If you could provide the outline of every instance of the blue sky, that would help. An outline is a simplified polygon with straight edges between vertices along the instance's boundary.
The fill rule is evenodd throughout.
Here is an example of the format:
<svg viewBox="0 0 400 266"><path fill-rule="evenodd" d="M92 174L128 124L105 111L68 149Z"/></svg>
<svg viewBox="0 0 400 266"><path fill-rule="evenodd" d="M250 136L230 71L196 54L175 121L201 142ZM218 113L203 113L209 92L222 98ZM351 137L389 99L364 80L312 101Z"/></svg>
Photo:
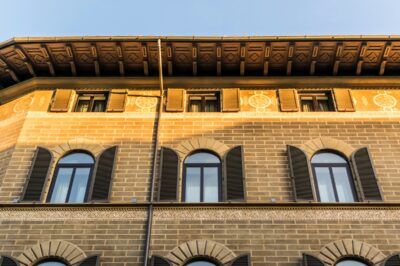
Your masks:
<svg viewBox="0 0 400 266"><path fill-rule="evenodd" d="M143 35L183 35L188 36L195 35L199 36L276 35L320 35L343 34L369 35L371 34L388 35L400 34L400 0L394 0L140 0L4 0L0 0L1 5L0 26L0 42L13 37L46 36Z"/></svg>

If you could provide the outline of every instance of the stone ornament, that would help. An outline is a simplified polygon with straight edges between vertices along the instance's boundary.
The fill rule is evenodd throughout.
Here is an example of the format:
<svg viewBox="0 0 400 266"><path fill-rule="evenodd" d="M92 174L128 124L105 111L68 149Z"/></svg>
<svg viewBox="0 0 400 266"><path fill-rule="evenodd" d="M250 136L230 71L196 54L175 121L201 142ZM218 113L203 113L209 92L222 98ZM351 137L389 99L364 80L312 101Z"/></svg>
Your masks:
<svg viewBox="0 0 400 266"><path fill-rule="evenodd" d="M265 112L267 107L269 107L270 106L272 102L270 98L262 93L263 92L257 93L255 90L254 95L250 96L248 102L250 106L254 107L256 110L256 112Z"/></svg>
<svg viewBox="0 0 400 266"><path fill-rule="evenodd" d="M144 97L140 96L136 98L135 104L140 108L142 112L150 112L152 108L154 108L157 104L157 98L153 97Z"/></svg>
<svg viewBox="0 0 400 266"><path fill-rule="evenodd" d="M373 101L377 106L381 107L383 111L395 111L397 108L394 107L397 105L397 99L391 95L387 94L387 92L385 91L383 92L378 92L378 93L375 97L374 95Z"/></svg>

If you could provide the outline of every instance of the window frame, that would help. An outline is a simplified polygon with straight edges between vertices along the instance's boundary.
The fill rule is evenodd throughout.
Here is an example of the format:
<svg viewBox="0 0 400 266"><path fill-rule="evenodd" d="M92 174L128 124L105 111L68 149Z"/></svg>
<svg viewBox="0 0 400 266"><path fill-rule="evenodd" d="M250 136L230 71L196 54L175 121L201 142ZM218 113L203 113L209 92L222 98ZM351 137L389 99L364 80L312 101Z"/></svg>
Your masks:
<svg viewBox="0 0 400 266"><path fill-rule="evenodd" d="M222 161L220 157L216 154L210 151L206 150L196 150L188 155L183 162L183 166L182 195L182 202L187 203L215 203L213 202L204 202L204 168L207 167L217 167L218 179L218 201L216 202L222 202ZM186 190L187 172L187 168L189 167L200 167L200 201L198 202L186 202ZM220 163L185 163L186 159L195 154L201 152L208 153L217 157L220 161Z"/></svg>
<svg viewBox="0 0 400 266"><path fill-rule="evenodd" d="M335 266L339 263L340 263L347 260L356 261L360 263L362 263L366 265L367 266L372 266L370 265L372 264L367 261L361 258L357 257L350 256L346 256L335 262Z"/></svg>
<svg viewBox="0 0 400 266"><path fill-rule="evenodd" d="M349 162L346 157L334 151L330 150L320 150L311 157L310 162L313 178L315 190L318 202L321 202L320 191L319 192L318 180L317 175L315 169L317 167L325 167L329 169L330 180L332 185L335 199L335 202L326 202L329 203L348 203L339 201L339 199L337 191L336 184L332 169L334 167L344 167L346 170L350 185L350 188L354 198L354 202L360 202L360 200L355 187L355 180L352 173ZM312 158L319 153L331 153L341 157L347 162L345 163L312 163Z"/></svg>
<svg viewBox="0 0 400 266"><path fill-rule="evenodd" d="M337 110L335 106L334 96L332 91L331 90L317 91L308 91L300 90L296 93L298 93L299 103L299 110L302 112L312 113L315 112L337 112ZM313 102L313 111L304 111L302 101L302 97L311 97ZM326 111L320 110L317 97L321 97L323 93L328 99L328 110Z"/></svg>
<svg viewBox="0 0 400 266"><path fill-rule="evenodd" d="M73 112L80 113L100 113L107 112L108 99L109 97L108 92L102 91L104 92L76 92L77 96L76 97L75 104L73 110ZM89 97L89 104L88 111L83 111L85 112L78 111L79 102L81 97ZM93 111L94 103L96 101L96 97L100 97L100 96L104 97L104 111Z"/></svg>
<svg viewBox="0 0 400 266"><path fill-rule="evenodd" d="M80 150L77 150L70 152L59 158L56 165L47 197L46 202L52 204L80 204L77 202L69 202L71 192L73 183L74 182L76 169L81 168L90 168L87 184L83 201L82 203L88 202L89 196L89 192L92 186L93 176L94 170L96 163L95 157L91 154L85 151ZM59 171L61 167L69 168L73 168L71 175L71 179L69 183L65 202L59 203L51 202L51 199L54 192L54 188L56 183ZM83 153L91 156L93 160L93 164L78 164L80 163L73 164L69 164L63 163L60 165L59 161L64 158L75 153Z"/></svg>
<svg viewBox="0 0 400 266"><path fill-rule="evenodd" d="M221 112L222 108L221 107L221 92L219 91L187 91L186 94L186 112L193 113L217 113ZM216 107L216 111L211 112L209 111L205 111L206 105L206 101L205 97L212 95L216 97L216 102L217 102L215 106ZM191 111L191 97L201 97L201 105L200 110L199 112Z"/></svg>
<svg viewBox="0 0 400 266"><path fill-rule="evenodd" d="M40 264L48 262L57 262L62 263L67 266L70 266L70 263L68 262L63 258L57 257L53 257L54 256L46 258L45 258L41 260L40 260L33 265L38 266L40 266Z"/></svg>

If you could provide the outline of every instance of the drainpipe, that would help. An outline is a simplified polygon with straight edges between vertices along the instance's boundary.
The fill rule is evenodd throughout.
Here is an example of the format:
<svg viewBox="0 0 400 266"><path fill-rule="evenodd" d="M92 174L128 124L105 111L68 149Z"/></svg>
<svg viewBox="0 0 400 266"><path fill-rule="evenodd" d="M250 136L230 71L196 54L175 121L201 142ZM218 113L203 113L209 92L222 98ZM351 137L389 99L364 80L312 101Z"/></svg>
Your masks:
<svg viewBox="0 0 400 266"><path fill-rule="evenodd" d="M146 236L146 240L144 262L144 266L148 266L149 260L149 256L151 237L152 229L153 211L154 191L156 176L157 156L159 144L159 140L160 130L159 130L162 112L163 112L163 101L164 97L163 92L164 92L162 64L161 39L158 39L159 73L159 78L160 100L158 108L158 112L156 117L155 128L156 131L154 143L153 154L152 171L151 178L150 203L148 209L148 219Z"/></svg>

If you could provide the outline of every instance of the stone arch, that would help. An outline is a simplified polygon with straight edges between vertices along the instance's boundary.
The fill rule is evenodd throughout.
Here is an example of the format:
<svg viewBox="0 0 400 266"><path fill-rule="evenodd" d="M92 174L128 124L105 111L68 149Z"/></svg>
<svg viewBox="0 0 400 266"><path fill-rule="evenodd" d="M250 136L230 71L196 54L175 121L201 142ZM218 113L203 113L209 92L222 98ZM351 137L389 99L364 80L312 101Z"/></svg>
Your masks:
<svg viewBox="0 0 400 266"><path fill-rule="evenodd" d="M333 266L341 259L347 257L359 258L364 260L374 265L378 265L384 260L386 256L379 250L373 246L367 243L352 239L345 239L332 242L324 246L320 251L318 256L325 264L329 266Z"/></svg>
<svg viewBox="0 0 400 266"><path fill-rule="evenodd" d="M34 265L38 262L44 259L53 257L58 258L64 260L73 266L78 264L81 260L87 257L85 253L77 246L71 243L65 241L55 240L43 242L31 247L23 252L17 259L21 265L30 266Z"/></svg>
<svg viewBox="0 0 400 266"><path fill-rule="evenodd" d="M204 149L208 150L213 151L219 155L221 159L222 158L227 150L229 150L229 147L221 142L218 141L214 139L206 138L195 138L179 143L176 147L172 147L178 154L181 160L184 160L192 151L200 149Z"/></svg>
<svg viewBox="0 0 400 266"><path fill-rule="evenodd" d="M97 144L94 140L83 138L74 138L76 139L69 140L67 143L59 145L51 149L51 152L52 150L54 156L54 160L56 161L63 156L66 152L79 149L80 150L86 150L90 152L96 157L105 149L103 145L101 145Z"/></svg>
<svg viewBox="0 0 400 266"><path fill-rule="evenodd" d="M213 259L217 261L223 265L227 265L236 257L235 253L222 244L209 240L193 240L184 243L173 249L166 257L173 265L178 266L182 266L186 264L191 258L201 257Z"/></svg>
<svg viewBox="0 0 400 266"><path fill-rule="evenodd" d="M345 142L340 140L329 137L322 137L310 140L305 143L303 143L300 147L307 155L310 159L318 150L328 149L335 150L340 152L348 158L350 158L352 153L355 149L352 146Z"/></svg>

